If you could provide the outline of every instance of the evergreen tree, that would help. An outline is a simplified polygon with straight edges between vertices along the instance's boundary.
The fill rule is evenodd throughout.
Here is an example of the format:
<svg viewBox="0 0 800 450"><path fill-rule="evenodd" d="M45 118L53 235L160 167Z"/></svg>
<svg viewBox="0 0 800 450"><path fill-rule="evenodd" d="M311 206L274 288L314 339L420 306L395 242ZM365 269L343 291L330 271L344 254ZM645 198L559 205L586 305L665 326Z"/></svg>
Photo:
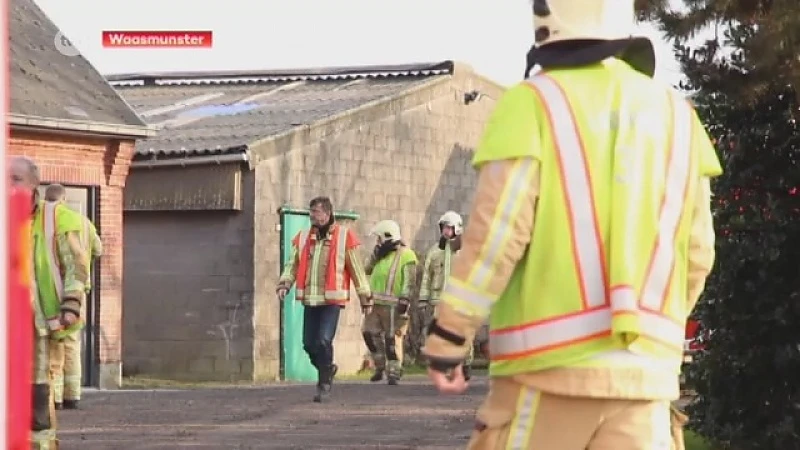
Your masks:
<svg viewBox="0 0 800 450"><path fill-rule="evenodd" d="M781 450L800 449L800 191L800 135L795 117L800 107L800 4L799 0L746 1L724 0L684 0L685 12L668 11L665 0L639 1L642 19L654 19L673 42L687 80L682 87L689 91L711 136L715 139L726 172L714 182L715 223L717 234L717 264L695 313L706 328L712 331L706 350L689 369L688 378L698 394L689 411L692 417L690 426L723 447L736 450ZM686 45L688 39L709 26L714 37L692 48Z"/></svg>

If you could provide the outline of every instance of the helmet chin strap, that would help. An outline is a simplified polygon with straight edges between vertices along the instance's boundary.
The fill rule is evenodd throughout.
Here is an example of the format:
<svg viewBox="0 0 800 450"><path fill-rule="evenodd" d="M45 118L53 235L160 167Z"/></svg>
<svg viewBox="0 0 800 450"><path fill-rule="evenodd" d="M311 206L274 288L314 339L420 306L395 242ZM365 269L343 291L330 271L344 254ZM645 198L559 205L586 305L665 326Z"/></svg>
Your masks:
<svg viewBox="0 0 800 450"><path fill-rule="evenodd" d="M440 237L438 245L439 249L444 250L449 242L451 250L456 251L460 250L461 244L461 235L456 235L451 238L448 238L444 236Z"/></svg>

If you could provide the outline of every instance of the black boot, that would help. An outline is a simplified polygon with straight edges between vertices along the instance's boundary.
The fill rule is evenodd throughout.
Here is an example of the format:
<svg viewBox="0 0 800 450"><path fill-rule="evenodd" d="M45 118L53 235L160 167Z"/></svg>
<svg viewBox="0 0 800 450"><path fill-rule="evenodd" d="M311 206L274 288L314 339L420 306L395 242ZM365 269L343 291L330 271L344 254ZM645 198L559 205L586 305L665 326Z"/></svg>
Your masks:
<svg viewBox="0 0 800 450"><path fill-rule="evenodd" d="M371 382L378 382L383 380L384 374L384 369L375 369L374 373L370 379Z"/></svg>
<svg viewBox="0 0 800 450"><path fill-rule="evenodd" d="M465 381L469 381L471 379L472 375L472 370L471 365L464 364L462 367L462 371Z"/></svg>
<svg viewBox="0 0 800 450"><path fill-rule="evenodd" d="M335 363L330 366L328 384L332 386L334 378L338 371L338 367Z"/></svg>
<svg viewBox="0 0 800 450"><path fill-rule="evenodd" d="M35 384L31 387L33 388L32 399L32 426L31 428L34 432L46 430L51 428L52 424L49 407L50 397L50 388L49 384Z"/></svg>
<svg viewBox="0 0 800 450"><path fill-rule="evenodd" d="M322 403L328 400L330 393L331 386L328 384L318 384L316 388L316 393L313 398L313 402L318 403Z"/></svg>
<svg viewBox="0 0 800 450"><path fill-rule="evenodd" d="M63 403L59 402L57 402L54 404L55 410L63 410L64 408L64 407Z"/></svg>
<svg viewBox="0 0 800 450"><path fill-rule="evenodd" d="M390 361L389 366L387 372L387 385L394 386L398 385L400 379L402 375L401 369L397 367L398 365L397 361Z"/></svg>
<svg viewBox="0 0 800 450"><path fill-rule="evenodd" d="M319 372L317 388L315 396L313 397L313 401L317 403L321 403L329 399L334 377L338 371L338 366L334 364L330 366L321 368Z"/></svg>
<svg viewBox="0 0 800 450"><path fill-rule="evenodd" d="M63 403L63 408L69 410L75 410L79 409L79 400L67 400L65 399Z"/></svg>

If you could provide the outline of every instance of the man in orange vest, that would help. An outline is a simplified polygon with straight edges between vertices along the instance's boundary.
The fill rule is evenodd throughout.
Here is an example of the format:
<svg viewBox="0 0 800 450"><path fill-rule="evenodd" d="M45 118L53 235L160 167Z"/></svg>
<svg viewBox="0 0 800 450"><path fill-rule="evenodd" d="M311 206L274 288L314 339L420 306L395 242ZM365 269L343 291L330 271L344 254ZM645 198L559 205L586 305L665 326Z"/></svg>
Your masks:
<svg viewBox="0 0 800 450"><path fill-rule="evenodd" d="M276 292L282 302L292 286L296 286L295 299L304 305L304 319L303 344L312 364L318 371L317 390L313 400L318 403L328 399L334 377L338 369L334 362L333 341L336 333L341 309L346 306L350 298L350 281L354 282L364 312L368 313L372 307L369 283L359 253L360 241L351 229L335 222L332 201L326 197L316 197L309 204L311 225L310 229L301 231L292 239L293 253L280 278Z"/></svg>
<svg viewBox="0 0 800 450"><path fill-rule="evenodd" d="M669 450L673 444L670 401L678 399L685 321L701 293L714 260L714 234L710 204L710 178L722 173L715 150L693 108L680 93L652 79L655 64L653 46L646 38L635 38L634 0L534 0L533 5L536 44L529 62L530 78L507 91L499 101L473 159L479 178L461 252L442 293L423 353L429 360L429 375L441 393L460 393L467 387L459 367L471 339L486 317L490 317L490 392L479 410L469 448L475 450L513 449L584 450Z"/></svg>

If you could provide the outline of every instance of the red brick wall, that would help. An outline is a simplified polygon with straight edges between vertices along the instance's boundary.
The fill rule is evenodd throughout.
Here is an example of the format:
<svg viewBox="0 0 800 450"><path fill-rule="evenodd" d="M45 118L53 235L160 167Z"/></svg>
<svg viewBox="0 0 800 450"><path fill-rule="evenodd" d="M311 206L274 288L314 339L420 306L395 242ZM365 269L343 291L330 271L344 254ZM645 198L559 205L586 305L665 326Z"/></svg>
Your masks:
<svg viewBox="0 0 800 450"><path fill-rule="evenodd" d="M122 311L122 274L123 250L122 200L123 190L133 152L134 142L129 140L92 139L66 135L41 134L29 132L11 131L10 154L32 157L39 166L43 182L48 182L99 187L99 226L104 247L104 254L100 261L100 283L98 287L100 319L99 327L100 363L117 363L121 361Z"/></svg>

